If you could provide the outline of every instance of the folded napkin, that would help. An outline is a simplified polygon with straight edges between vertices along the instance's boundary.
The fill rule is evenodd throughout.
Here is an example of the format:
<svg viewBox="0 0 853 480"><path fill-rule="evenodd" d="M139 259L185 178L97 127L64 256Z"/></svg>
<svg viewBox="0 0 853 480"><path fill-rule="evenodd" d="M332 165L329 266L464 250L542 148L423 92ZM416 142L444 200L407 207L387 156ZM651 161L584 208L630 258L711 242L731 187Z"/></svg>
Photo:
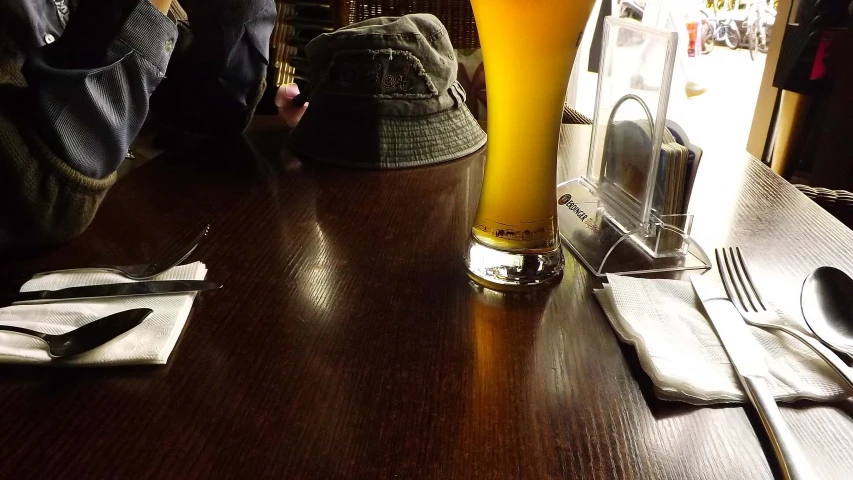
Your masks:
<svg viewBox="0 0 853 480"><path fill-rule="evenodd" d="M746 398L728 357L689 282L670 280L654 280L608 275L608 285L594 292L612 326L622 341L635 346L642 368L652 380L659 398L697 404L745 402ZM777 400L788 402L803 399L818 401L831 401L845 399L849 394L842 386L842 381L828 365L802 343L782 332L771 332L747 326L763 349L769 372L767 383ZM779 322L786 322L786 326L797 326L795 322L780 313ZM721 296L726 294L720 284Z"/></svg>
<svg viewBox="0 0 853 480"><path fill-rule="evenodd" d="M100 318L129 309L149 308L154 311L143 323L119 337L93 350L61 362L52 362L45 343L39 339L11 333L0 332L0 362L6 363L87 365L165 364L185 326L196 292L175 294L81 300L39 305L18 305L0 309L0 325L13 325L52 334L62 334ZM112 273L57 273L31 279L21 287L21 291L54 290L68 287L131 282L126 278ZM172 268L150 280L204 280L207 270L203 263L197 262Z"/></svg>

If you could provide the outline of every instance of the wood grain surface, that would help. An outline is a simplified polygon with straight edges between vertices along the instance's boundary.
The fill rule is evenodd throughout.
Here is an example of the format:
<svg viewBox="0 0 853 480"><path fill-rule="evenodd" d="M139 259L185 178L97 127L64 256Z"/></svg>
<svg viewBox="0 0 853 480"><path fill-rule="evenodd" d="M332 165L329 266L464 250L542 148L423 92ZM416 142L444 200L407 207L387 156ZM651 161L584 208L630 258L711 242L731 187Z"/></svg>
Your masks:
<svg viewBox="0 0 853 480"><path fill-rule="evenodd" d="M563 280L551 289L506 295L476 287L465 277L461 257L478 198L484 159L482 152L462 160L424 168L381 172L344 169L303 162L279 148L286 131L273 119L256 119L247 144L215 145L202 151L170 153L147 164L115 185L91 228L80 239L56 249L0 256L2 279L42 268L97 262L122 263L153 259L210 222L212 232L190 259L207 263L211 278L225 283L223 290L200 295L168 367L96 369L0 368L0 478L41 478L516 479L766 479L778 475L769 446L751 407L700 408L657 400L632 348L619 344L590 291L598 282L569 254ZM786 312L797 317L799 285L812 268L828 263L853 273L853 233L745 153L703 159L692 204L696 234L706 249L737 244L745 249L762 292ZM800 403L782 410L821 479L853 479L853 403L826 405ZM589 129L565 126L560 175L568 175L584 162Z"/></svg>

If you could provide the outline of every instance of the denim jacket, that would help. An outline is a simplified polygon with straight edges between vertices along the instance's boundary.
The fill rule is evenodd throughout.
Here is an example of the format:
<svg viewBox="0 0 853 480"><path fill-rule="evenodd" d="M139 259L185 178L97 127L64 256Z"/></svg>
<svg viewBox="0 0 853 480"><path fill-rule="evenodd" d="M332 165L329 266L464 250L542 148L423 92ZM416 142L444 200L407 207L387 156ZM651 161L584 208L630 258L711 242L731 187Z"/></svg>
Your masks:
<svg viewBox="0 0 853 480"><path fill-rule="evenodd" d="M175 0L168 16L164 15L147 0L0 0L0 246L58 242L80 233L91 220L103 195L114 180L114 173L151 112L163 128L203 137L239 134L246 125L264 87L270 38L275 18L274 0L185 0L183 9Z"/></svg>

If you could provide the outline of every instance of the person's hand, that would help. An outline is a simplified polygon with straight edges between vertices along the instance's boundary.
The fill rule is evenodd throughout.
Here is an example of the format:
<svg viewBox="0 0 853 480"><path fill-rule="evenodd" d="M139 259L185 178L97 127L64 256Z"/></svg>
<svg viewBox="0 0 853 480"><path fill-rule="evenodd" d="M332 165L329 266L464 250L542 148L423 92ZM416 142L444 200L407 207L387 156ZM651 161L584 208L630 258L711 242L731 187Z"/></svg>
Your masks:
<svg viewBox="0 0 853 480"><path fill-rule="evenodd" d="M275 99L275 103L278 108L279 116L283 118L287 124L292 128L296 126L302 117L308 105L307 103L300 107L293 106L293 100L300 92L298 86L295 84L285 84L281 86L277 92Z"/></svg>

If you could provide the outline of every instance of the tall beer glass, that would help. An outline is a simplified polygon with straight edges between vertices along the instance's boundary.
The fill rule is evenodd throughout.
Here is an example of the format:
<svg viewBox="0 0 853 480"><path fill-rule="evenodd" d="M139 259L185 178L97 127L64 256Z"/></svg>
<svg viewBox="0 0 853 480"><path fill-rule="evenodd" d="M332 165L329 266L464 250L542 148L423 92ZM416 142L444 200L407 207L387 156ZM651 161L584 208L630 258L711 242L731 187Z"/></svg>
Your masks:
<svg viewBox="0 0 853 480"><path fill-rule="evenodd" d="M488 107L488 141L485 174L478 208L465 256L465 262L470 274L481 283L513 286L544 283L560 275L564 264L559 238L555 195L557 150L562 113L568 81L581 35L595 0L471 0L483 53Z"/></svg>

